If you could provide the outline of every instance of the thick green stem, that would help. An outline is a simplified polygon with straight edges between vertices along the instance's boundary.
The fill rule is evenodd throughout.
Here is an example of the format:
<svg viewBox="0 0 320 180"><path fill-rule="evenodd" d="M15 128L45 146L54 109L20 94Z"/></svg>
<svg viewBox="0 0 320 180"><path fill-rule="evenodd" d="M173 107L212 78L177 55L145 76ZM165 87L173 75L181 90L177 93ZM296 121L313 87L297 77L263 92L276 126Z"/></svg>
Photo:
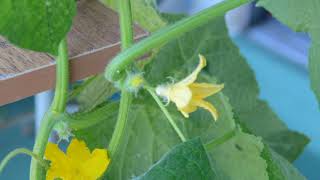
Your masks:
<svg viewBox="0 0 320 180"><path fill-rule="evenodd" d="M121 99L120 104L119 113L115 129L114 131L108 148L111 155L111 158L114 157L118 149L125 134L125 132L127 125L127 121L129 110L132 100L132 94L125 89L125 87L123 87L121 91ZM121 34L121 38L122 50L124 50L130 47L133 43L133 26L130 0L120 0L119 3L120 24Z"/></svg>
<svg viewBox="0 0 320 180"><path fill-rule="evenodd" d="M159 106L160 108L163 112L167 118L169 122L180 138L183 143L184 141L185 143L186 139L182 132L177 125L166 108L165 107L157 95L155 94L153 89L148 87L145 87L147 90L151 95Z"/></svg>
<svg viewBox="0 0 320 180"><path fill-rule="evenodd" d="M159 47L165 43L178 37L182 35L183 33L188 32L198 27L207 23L211 20L217 17L223 16L226 12L248 2L253 0L226 0L221 3L202 11L193 16L184 19L172 25L166 27L158 31L147 38L139 42L117 55L108 65L106 69L105 75L108 80L112 81L116 81L120 78L120 74L136 59L141 56L153 49Z"/></svg>
<svg viewBox="0 0 320 180"><path fill-rule="evenodd" d="M52 130L55 123L55 120L58 114L62 113L65 111L67 99L68 91L69 74L68 57L67 43L65 39L60 42L59 48L59 52L56 63L56 86L54 99L51 107L45 115L42 121L35 143L33 151L37 155L42 158L44 154L47 143ZM43 167L39 165L39 163L33 159L32 159L30 171L30 180L41 180L45 178L45 171Z"/></svg>
<svg viewBox="0 0 320 180"><path fill-rule="evenodd" d="M31 156L34 160L38 162L38 164L42 166L44 168L48 168L49 164L44 160L36 154L29 150L25 148L19 148L12 151L8 154L5 157L1 162L0 165L0 174L1 174L3 170L10 160L16 156L20 154L25 154Z"/></svg>

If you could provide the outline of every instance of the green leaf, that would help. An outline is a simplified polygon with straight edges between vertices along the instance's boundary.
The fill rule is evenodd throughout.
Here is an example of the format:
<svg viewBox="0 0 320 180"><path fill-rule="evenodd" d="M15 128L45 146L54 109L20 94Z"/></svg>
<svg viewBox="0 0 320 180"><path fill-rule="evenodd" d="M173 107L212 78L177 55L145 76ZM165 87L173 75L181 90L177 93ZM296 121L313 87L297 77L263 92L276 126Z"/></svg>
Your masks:
<svg viewBox="0 0 320 180"><path fill-rule="evenodd" d="M309 142L310 140L304 135L297 132L287 130L283 130L285 131L275 133L272 135L265 137L264 142L266 142L273 150L277 152L281 155L287 158L288 161L292 162L303 152L304 148Z"/></svg>
<svg viewBox="0 0 320 180"><path fill-rule="evenodd" d="M108 97L112 95L117 91L113 84L106 80L102 74L100 74L92 77L86 80L80 85L73 89L71 93L71 97L76 99L79 104L79 110L82 112L86 111L90 111L100 104L106 101Z"/></svg>
<svg viewBox="0 0 320 180"><path fill-rule="evenodd" d="M211 150L210 153L214 166L220 167L219 172L224 176L220 177L223 179L246 180L251 179L268 180L267 163L260 155L262 151L264 146L260 139L252 135L240 132L235 137L223 144Z"/></svg>
<svg viewBox="0 0 320 180"><path fill-rule="evenodd" d="M238 49L229 38L224 22L223 18L211 22L206 25L188 33L177 40L169 43L163 47L155 59L153 63L146 67L146 79L155 86L164 83L168 83L168 76L173 77L177 81L183 78L193 70L198 62L198 54L202 54L207 58L208 64L206 70L210 76L214 76L218 79L218 83L224 83L225 87L223 91L226 96L229 97L230 103L237 118L247 126L254 134L262 137L268 139L267 143L277 150L277 152L283 155L292 162L302 151L304 147L309 141L307 137L301 134L290 131L287 127L272 110L267 103L259 99L259 89L253 72L248 64L240 54ZM287 137L291 139L280 138L274 139L269 137L274 137L279 134L282 134L282 137ZM287 144L291 148L283 148L282 144ZM297 139L293 142L291 138ZM170 19L170 16L165 17Z"/></svg>
<svg viewBox="0 0 320 180"><path fill-rule="evenodd" d="M208 180L215 179L215 173L210 166L210 162L208 158L207 153L200 139L199 138L192 140L183 143L176 146L169 152L163 157L144 174L134 179L141 180L154 180L152 179L160 180L191 179L195 179Z"/></svg>
<svg viewBox="0 0 320 180"><path fill-rule="evenodd" d="M293 179L298 180L303 180L305 179L295 167L283 157L274 151L266 144L264 144L264 147L262 152L261 155L266 161L268 166L267 165L267 170L269 177L269 179L274 180L289 180ZM250 130L242 123L241 122L241 127L246 133L251 134Z"/></svg>
<svg viewBox="0 0 320 180"><path fill-rule="evenodd" d="M158 11L154 8L155 6L155 1L153 0L133 0L135 1L131 1L132 11L134 21L136 21L141 27L150 32L154 32L162 27L166 26L167 23L161 18ZM113 9L117 9L117 0L101 0L104 4L112 8Z"/></svg>
<svg viewBox="0 0 320 180"><path fill-rule="evenodd" d="M317 97L320 103L320 23L319 19L320 15L320 0L310 0L306 1L296 0L283 0L279 1L271 0L261 0L258 2L258 6L262 6L271 12L274 17L294 30L300 32L305 32L309 34L312 40L312 44L309 50L309 71L311 82L311 86Z"/></svg>
<svg viewBox="0 0 320 180"><path fill-rule="evenodd" d="M12 0L0 0L0 34L8 39L12 43L20 47L37 51L50 53L53 55L57 55L58 49L58 45L62 39L66 36L72 24L72 20L76 11L76 1L72 0L34 0L30 1Z"/></svg>
<svg viewBox="0 0 320 180"><path fill-rule="evenodd" d="M266 160L268 164L268 168L267 168L270 180L305 180L306 178L300 174L300 172L284 158L280 155L265 145L263 151L262 155Z"/></svg>
<svg viewBox="0 0 320 180"><path fill-rule="evenodd" d="M274 113L266 102L261 100L257 100L254 106L243 107L239 106L238 111L237 117L250 131L252 133L263 137L265 142L277 152L287 158L291 163L303 152L304 148L309 142L309 138L302 134L294 131L289 130L286 125L282 122L278 116ZM240 102L239 104L243 106L247 104ZM238 88L240 92L242 88Z"/></svg>

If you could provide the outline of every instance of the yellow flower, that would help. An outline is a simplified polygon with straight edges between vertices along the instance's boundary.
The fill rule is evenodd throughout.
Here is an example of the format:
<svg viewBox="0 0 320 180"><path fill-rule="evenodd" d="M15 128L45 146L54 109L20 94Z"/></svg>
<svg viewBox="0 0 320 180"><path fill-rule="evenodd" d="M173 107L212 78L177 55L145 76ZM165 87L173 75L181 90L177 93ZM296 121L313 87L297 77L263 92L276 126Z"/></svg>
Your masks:
<svg viewBox="0 0 320 180"><path fill-rule="evenodd" d="M46 180L54 180L60 178L63 180L95 180L99 178L104 172L107 168L109 164L110 160L105 149L96 149L91 153L84 142L76 139L73 139L70 144L67 150L66 154L59 149L58 145L49 142L47 146L45 154L45 158L51 161L50 167L47 172Z"/></svg>
<svg viewBox="0 0 320 180"><path fill-rule="evenodd" d="M179 111L187 118L189 117L189 113L196 111L198 107L204 108L210 112L215 120L219 119L218 118L218 113L215 107L210 103L203 99L207 97L217 93L223 89L224 85L220 85L204 83L194 83L196 80L198 75L201 71L206 65L206 60L204 56L200 55L199 54L200 62L197 68L188 76L184 79L177 83L168 85L161 85L156 88L156 93L160 96L166 98L169 102L172 101L175 103Z"/></svg>

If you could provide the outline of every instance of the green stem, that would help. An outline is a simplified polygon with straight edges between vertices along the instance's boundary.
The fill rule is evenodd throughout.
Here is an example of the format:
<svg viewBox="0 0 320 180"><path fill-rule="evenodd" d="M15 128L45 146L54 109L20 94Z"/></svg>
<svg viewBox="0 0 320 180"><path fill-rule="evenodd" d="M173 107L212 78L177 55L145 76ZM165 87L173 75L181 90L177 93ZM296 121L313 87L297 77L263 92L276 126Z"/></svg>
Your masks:
<svg viewBox="0 0 320 180"><path fill-rule="evenodd" d="M99 108L93 110L89 112L82 113L78 113L75 115L67 115L66 120L67 123L70 128L74 130L81 130L86 129L93 126L98 124L101 122L111 118L114 116L114 112L119 108L118 103L114 102L110 103L108 103L105 105Z"/></svg>
<svg viewBox="0 0 320 180"><path fill-rule="evenodd" d="M109 146L108 148L112 158L113 157L114 157L119 148L120 145L126 130L127 125L127 121L129 110L132 100L132 94L129 92L123 87L121 91L121 98L118 117L114 132L110 141ZM124 50L130 47L133 43L133 26L130 0L120 0L119 3L120 24L121 34L121 38L122 50Z"/></svg>
<svg viewBox="0 0 320 180"><path fill-rule="evenodd" d="M62 40L62 41L59 46L59 51L57 63L56 68L56 83L55 94L52 105L52 111L60 113L64 112L66 107L68 96L69 76L69 70L68 49L66 40Z"/></svg>
<svg viewBox="0 0 320 180"><path fill-rule="evenodd" d="M159 106L160 108L163 112L167 118L169 122L180 138L183 143L184 141L185 143L186 139L182 132L177 125L166 108L165 107L157 95L155 94L153 89L149 87L145 87L145 88L151 95Z"/></svg>
<svg viewBox="0 0 320 180"><path fill-rule="evenodd" d="M205 147L209 150L211 150L220 145L224 143L236 135L237 129L236 127L235 129L227 133L221 137L218 138L211 141L206 144L205 143Z"/></svg>
<svg viewBox="0 0 320 180"><path fill-rule="evenodd" d="M44 168L47 169L49 166L48 162L44 160L36 154L29 150L25 148L19 148L12 151L8 154L5 157L1 162L0 165L0 174L1 174L3 170L10 160L16 156L20 154L25 154L30 156L40 165Z"/></svg>
<svg viewBox="0 0 320 180"><path fill-rule="evenodd" d="M121 41L122 51L123 51L128 48L134 43L133 34L133 24L131 8L131 4L130 0L120 0L119 3L119 9L120 23Z"/></svg>
<svg viewBox="0 0 320 180"><path fill-rule="evenodd" d="M55 96L52 104L50 108L43 118L35 143L33 151L36 154L40 157L43 157L48 140L52 130L55 123L56 116L61 113L65 111L67 99L68 91L69 73L68 56L67 43L64 38L59 45L59 49L58 54L59 52L56 62L56 83ZM33 159L32 159L30 171L30 180L40 180L44 179L45 172L43 168Z"/></svg>
<svg viewBox="0 0 320 180"><path fill-rule="evenodd" d="M121 99L120 104L118 117L117 121L116 126L109 144L108 149L111 155L111 157L114 157L119 148L121 142L123 137L125 134L125 132L127 124L127 120L128 114L132 99L132 94L126 91L122 91L121 94Z"/></svg>
<svg viewBox="0 0 320 180"><path fill-rule="evenodd" d="M165 43L178 37L185 33L190 31L198 27L207 23L211 20L217 17L223 16L226 12L240 6L253 0L226 0L221 3L202 11L193 16L183 19L172 25L166 27L158 31L147 38L137 43L116 56L108 65L106 69L105 75L108 80L112 81L116 81L121 77L119 77L126 68L129 65L136 59L141 56L153 49L159 47Z"/></svg>

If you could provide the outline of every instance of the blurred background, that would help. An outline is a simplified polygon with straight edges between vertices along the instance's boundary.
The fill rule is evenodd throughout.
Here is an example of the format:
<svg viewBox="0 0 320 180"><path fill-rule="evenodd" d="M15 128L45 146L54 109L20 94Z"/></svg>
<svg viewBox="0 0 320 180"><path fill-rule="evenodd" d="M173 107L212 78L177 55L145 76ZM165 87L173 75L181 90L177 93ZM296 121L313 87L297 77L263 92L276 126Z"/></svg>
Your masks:
<svg viewBox="0 0 320 180"><path fill-rule="evenodd" d="M290 128L304 133L311 139L311 143L307 147L303 153L293 164L310 180L318 180L319 176L317 172L320 166L320 116L319 107L315 98L310 88L307 69L308 49L310 45L310 40L306 34L293 32L273 18L271 14L260 8L255 7L253 3L241 7L228 13L226 16L229 32L235 43L254 71L261 90L260 97L269 102L273 109L288 126ZM0 160L11 150L18 147L25 147L31 149L34 142L35 133L44 112L47 108L52 97L52 92L48 91L12 104L7 105L0 107ZM223 0L158 0L158 9L163 12L193 14L205 8L213 5ZM17 157L5 168L4 173L0 175L0 179L28 179L30 158L22 155Z"/></svg>

